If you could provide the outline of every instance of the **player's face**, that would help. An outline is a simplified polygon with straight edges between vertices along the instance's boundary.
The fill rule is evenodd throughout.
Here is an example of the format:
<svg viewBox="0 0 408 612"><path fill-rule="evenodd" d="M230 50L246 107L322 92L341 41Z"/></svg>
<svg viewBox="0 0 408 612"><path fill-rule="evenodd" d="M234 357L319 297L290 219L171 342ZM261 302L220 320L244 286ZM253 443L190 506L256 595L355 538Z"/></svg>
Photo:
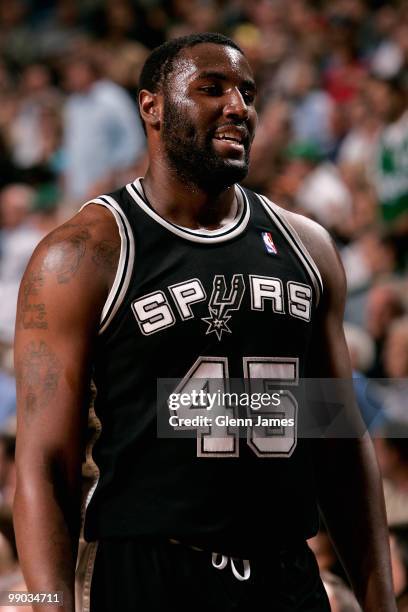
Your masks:
<svg viewBox="0 0 408 612"><path fill-rule="evenodd" d="M254 102L255 96L255 86L251 70L245 57L238 51L230 47L213 44L202 43L183 51L176 60L173 71L168 78L164 96L162 139L167 158L180 177L201 187L217 190L224 188L244 178L248 172L250 147L253 139L257 118Z"/></svg>

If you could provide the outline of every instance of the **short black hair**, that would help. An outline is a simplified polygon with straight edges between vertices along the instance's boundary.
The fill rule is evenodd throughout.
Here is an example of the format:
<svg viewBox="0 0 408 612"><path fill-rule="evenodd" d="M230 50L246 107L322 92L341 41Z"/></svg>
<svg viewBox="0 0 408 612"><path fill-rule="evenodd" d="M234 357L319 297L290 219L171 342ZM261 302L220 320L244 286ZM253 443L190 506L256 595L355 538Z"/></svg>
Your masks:
<svg viewBox="0 0 408 612"><path fill-rule="evenodd" d="M145 89L153 93L160 91L167 78L172 71L174 66L174 62L180 51L186 48L190 48L202 43L210 43L224 46L228 46L235 49L244 55L242 49L231 39L219 33L208 33L194 34L173 39L164 43L153 50L146 60L142 69L139 81L139 91Z"/></svg>

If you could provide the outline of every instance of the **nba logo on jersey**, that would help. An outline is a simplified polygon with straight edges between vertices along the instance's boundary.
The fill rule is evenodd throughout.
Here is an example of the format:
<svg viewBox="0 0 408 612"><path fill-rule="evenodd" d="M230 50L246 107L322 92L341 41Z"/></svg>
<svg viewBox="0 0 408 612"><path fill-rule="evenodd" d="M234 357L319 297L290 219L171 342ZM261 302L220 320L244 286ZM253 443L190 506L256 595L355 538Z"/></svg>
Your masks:
<svg viewBox="0 0 408 612"><path fill-rule="evenodd" d="M266 249L269 254L273 254L276 255L278 251L273 241L273 240L272 236L270 232L262 232L262 236Z"/></svg>

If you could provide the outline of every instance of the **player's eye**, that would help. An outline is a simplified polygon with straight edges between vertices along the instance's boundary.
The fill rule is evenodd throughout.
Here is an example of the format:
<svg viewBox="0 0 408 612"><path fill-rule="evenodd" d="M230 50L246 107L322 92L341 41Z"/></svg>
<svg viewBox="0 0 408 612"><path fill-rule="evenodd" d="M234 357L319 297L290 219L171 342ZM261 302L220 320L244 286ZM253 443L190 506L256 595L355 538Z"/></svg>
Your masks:
<svg viewBox="0 0 408 612"><path fill-rule="evenodd" d="M241 93L244 100L247 104L251 104L254 102L255 98L255 92L251 90L242 90Z"/></svg>
<svg viewBox="0 0 408 612"><path fill-rule="evenodd" d="M219 85L215 84L210 84L212 85L207 85L200 88L202 92L203 91L212 96L216 96L221 95L222 91L221 87Z"/></svg>

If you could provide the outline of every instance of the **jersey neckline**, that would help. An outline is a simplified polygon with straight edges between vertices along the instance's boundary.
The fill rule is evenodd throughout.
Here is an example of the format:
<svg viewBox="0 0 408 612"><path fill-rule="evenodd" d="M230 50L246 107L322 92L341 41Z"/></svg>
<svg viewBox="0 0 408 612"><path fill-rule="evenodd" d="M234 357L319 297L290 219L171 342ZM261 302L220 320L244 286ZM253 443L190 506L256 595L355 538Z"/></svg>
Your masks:
<svg viewBox="0 0 408 612"><path fill-rule="evenodd" d="M235 189L238 205L238 209L234 219L223 226L215 230L194 230L177 225L165 219L151 207L144 197L144 193L141 184L141 176L133 182L126 185L126 189L138 206L155 221L174 234L180 237L194 242L205 243L218 243L233 239L244 231L248 223L250 216L250 207L247 196L242 188L237 184L235 184Z"/></svg>

